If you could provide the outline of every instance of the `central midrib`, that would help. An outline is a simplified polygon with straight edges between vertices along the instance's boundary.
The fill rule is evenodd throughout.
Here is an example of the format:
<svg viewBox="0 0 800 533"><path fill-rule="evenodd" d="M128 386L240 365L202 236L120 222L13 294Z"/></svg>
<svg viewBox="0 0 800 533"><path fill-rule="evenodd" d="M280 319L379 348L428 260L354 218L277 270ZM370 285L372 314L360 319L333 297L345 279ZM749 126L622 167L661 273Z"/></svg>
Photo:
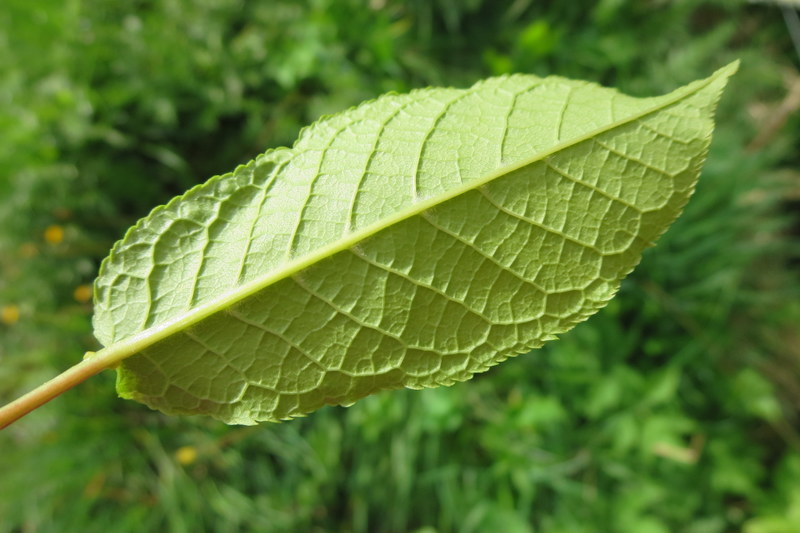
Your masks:
<svg viewBox="0 0 800 533"><path fill-rule="evenodd" d="M634 122L673 105L699 92L719 77L720 71L700 82L690 91L677 89L671 98L667 98L659 104L620 120L615 121L583 135L556 145L549 149L517 163L500 168L485 176L416 203L301 257L286 263L283 267L225 293L218 298L195 307L184 313L161 324L150 327L123 340L114 343L97 352L92 358L107 360L106 368L114 367L123 360L158 342L195 324L263 290L281 280L286 279L325 259L350 248L384 230L500 178L525 167L541 161L554 154L612 130Z"/></svg>

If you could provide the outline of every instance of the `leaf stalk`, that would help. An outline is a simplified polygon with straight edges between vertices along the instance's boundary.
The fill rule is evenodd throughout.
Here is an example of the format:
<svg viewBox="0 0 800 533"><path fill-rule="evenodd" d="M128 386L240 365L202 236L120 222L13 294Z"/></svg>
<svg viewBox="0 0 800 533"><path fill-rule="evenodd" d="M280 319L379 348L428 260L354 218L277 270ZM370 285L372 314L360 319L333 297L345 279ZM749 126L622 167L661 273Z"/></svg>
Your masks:
<svg viewBox="0 0 800 533"><path fill-rule="evenodd" d="M27 414L91 377L110 367L108 360L102 357L91 356L87 358L31 391L8 404L0 408L0 429L4 429Z"/></svg>

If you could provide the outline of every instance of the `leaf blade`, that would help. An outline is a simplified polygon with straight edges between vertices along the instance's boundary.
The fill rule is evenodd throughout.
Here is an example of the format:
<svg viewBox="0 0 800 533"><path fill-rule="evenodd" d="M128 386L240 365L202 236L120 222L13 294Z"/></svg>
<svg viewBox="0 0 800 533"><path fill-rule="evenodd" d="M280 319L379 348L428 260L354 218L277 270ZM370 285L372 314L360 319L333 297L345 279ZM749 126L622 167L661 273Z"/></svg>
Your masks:
<svg viewBox="0 0 800 533"><path fill-rule="evenodd" d="M502 142L467 152L467 159L423 158L423 148L436 145L435 133L464 142L458 127L466 122L462 115L447 129L448 112L431 113L428 107L477 109L469 99L486 98L486 90L437 90L387 97L318 123L303 134L293 150L276 150L229 175L208 182L153 214L116 246L98 278L97 338L110 345L155 329L169 334L122 364L118 386L120 393L171 413L206 412L232 423L297 416L327 403L349 403L376 390L401 386L422 387L462 380L512 355L528 350L586 318L613 296L620 279L636 265L641 250L663 232L687 200L703 160L713 124L710 117L722 87L735 68L733 64L712 76L660 98L639 100L591 85L550 78L517 77L514 81L535 88L566 88L564 102L601 95L613 104L610 111L601 106L595 115L609 114L611 120L598 129L592 120L568 122L586 106L560 107L558 128L542 136L501 134ZM176 306L151 289L146 298L127 281L112 293L121 271L134 280L145 248L156 262L184 272L200 266L168 256L172 246L201 245L191 237L214 226L208 221L167 234L162 214L203 217L213 213L239 232L242 219L257 220L269 191L287 191L301 181L281 169L305 169L312 182L328 175L363 184L378 153L389 168L423 168L422 160L435 162L432 170L406 173L399 202L354 217L358 189L340 213L334 233L316 229L330 223L332 210L313 198L330 199L332 194L314 196L310 186L306 202L288 209L291 216L262 223L285 233L277 269L239 286L244 268L228 268L231 290L204 312L196 286L178 288L184 303ZM649 197L638 197L641 187L605 179L602 192L595 182L600 176L574 180L575 164L583 160L620 158L613 170L622 174L635 162L624 146L641 147L642 131L626 132L625 127L656 112L665 131L661 137L674 137L675 123L697 130L681 133L694 142L688 157L675 139L654 152L659 161L639 161L638 172L661 172L662 188L650 187ZM438 127L425 127L416 167L410 165L401 139L390 149L378 150L381 136L367 136L359 164L348 163L361 170L348 178L340 159L324 157L343 140L353 146L359 135L386 130L391 121L408 113L400 131L419 119L419 102ZM276 242L253 237L255 221L242 238L226 238L243 248L263 250ZM607 227L601 251L614 259L591 262L582 257L592 252L587 240L600 238L599 226ZM565 248L571 269L585 273L575 287L558 283ZM130 305L119 308L120 293L125 304L162 305L168 313L141 313L131 322ZM531 156L521 145L505 164L503 151L520 137L540 143ZM632 205L659 207L648 212L647 224L633 224ZM320 219L305 241L296 237L311 213ZM209 198L226 197L227 215L209 209ZM272 353L254 365L229 354ZM660 112L678 104L686 115L677 122ZM538 209L550 199L568 199L569 208ZM681 192L669 203L663 193L676 178ZM290 312L273 308L276 301L305 303ZM469 170L459 184L453 181L452 165ZM187 361L168 355L187 352L192 374L186 379ZM492 294L470 282L473 278L491 284ZM358 288L358 280L370 280L377 290ZM430 325L437 312L447 317L445 324ZM519 109L520 92L504 119ZM263 181L262 194L250 185L255 178ZM499 144L502 148L493 159L484 156ZM378 187L372 198L392 198ZM459 325L458 335L447 334L449 324ZM484 81L483 89L509 80ZM522 190L530 205L517 205ZM182 277L163 273L157 282ZM660 169L684 160L684 168ZM398 298L398 305L384 305L390 296ZM529 311L525 317L514 316L516 308ZM531 185L545 183L545 195ZM407 191L428 191L415 199ZM498 245L498 227L507 232ZM227 376L216 380L193 374ZM628 119L614 118L614 107ZM346 286L358 299L341 293ZM454 270L467 264L468 274ZM703 105L688 105L694 96ZM350 279L341 273L362 272ZM328 328L315 336L321 322ZM480 236L486 226L495 232Z"/></svg>

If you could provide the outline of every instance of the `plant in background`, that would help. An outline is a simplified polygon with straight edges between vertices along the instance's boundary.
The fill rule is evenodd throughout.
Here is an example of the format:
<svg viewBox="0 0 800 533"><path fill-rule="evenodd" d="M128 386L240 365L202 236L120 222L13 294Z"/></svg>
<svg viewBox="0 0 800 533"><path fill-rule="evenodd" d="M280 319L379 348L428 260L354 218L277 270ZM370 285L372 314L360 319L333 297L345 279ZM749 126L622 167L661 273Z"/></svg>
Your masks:
<svg viewBox="0 0 800 533"><path fill-rule="evenodd" d="M537 347L589 317L609 301L642 255L678 216L693 191L710 143L715 105L736 64L662 97L638 99L584 82L521 75L485 80L468 89L424 89L405 95L389 95L318 122L305 130L293 148L272 150L248 164L193 189L143 218L111 251L95 283L95 334L105 347L50 382L0 410L0 428L104 368L118 367L117 392L170 414L207 414L229 423L249 424L301 416L327 404L348 404L382 389L431 387L465 380L505 359Z"/></svg>

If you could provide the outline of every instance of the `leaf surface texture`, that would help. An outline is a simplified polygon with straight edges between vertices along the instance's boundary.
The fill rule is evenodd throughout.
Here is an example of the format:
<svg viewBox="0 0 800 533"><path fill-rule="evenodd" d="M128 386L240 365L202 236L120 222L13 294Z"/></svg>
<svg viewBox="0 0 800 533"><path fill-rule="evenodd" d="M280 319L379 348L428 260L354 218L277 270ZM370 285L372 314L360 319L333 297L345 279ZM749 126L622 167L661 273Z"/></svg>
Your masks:
<svg viewBox="0 0 800 533"><path fill-rule="evenodd" d="M431 387L465 380L512 356L527 352L575 326L606 304L649 246L670 226L692 193L709 146L717 100L736 64L662 97L638 99L586 82L521 75L487 79L468 89L430 88L403 95L387 95L306 127L294 147L269 151L229 174L215 177L141 219L114 247L95 283L95 334L105 346L136 343L118 368L118 393L170 414L208 414L231 424L300 417L326 404L348 404L382 389Z"/></svg>

